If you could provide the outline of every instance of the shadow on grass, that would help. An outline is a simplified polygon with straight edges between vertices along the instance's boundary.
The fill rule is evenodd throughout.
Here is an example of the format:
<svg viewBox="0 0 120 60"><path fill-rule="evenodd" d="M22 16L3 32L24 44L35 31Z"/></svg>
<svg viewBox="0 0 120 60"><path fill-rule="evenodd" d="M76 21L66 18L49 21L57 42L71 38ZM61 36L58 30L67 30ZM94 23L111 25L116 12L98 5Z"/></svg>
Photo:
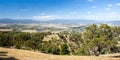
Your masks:
<svg viewBox="0 0 120 60"><path fill-rule="evenodd" d="M5 52L1 51L0 54L0 56L8 56L6 54L9 52Z"/></svg>
<svg viewBox="0 0 120 60"><path fill-rule="evenodd" d="M2 58L0 56L0 60L19 60L13 57L3 58Z"/></svg>
<svg viewBox="0 0 120 60"><path fill-rule="evenodd" d="M120 55L116 56L110 56L113 58L120 58Z"/></svg>
<svg viewBox="0 0 120 60"><path fill-rule="evenodd" d="M0 54L0 60L19 60L13 57L8 57L6 54L9 52L5 52L1 51Z"/></svg>

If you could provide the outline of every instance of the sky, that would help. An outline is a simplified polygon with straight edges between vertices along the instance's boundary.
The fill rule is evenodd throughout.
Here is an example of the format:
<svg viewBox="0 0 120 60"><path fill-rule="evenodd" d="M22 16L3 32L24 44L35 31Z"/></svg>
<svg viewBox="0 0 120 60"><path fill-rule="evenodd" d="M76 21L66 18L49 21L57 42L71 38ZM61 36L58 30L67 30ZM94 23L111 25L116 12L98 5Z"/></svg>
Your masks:
<svg viewBox="0 0 120 60"><path fill-rule="evenodd" d="M1 20L3 18L22 19L28 19L41 20L45 20L62 19L82 19L95 20L99 20L103 21L106 20L119 20L120 22L120 0L0 0L0 16Z"/></svg>

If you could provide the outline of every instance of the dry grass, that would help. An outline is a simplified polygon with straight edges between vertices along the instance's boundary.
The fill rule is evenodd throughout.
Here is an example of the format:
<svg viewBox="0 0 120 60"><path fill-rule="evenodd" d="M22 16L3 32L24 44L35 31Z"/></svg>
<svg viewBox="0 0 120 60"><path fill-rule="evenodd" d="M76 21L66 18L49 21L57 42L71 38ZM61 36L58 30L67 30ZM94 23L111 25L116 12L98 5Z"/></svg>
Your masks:
<svg viewBox="0 0 120 60"><path fill-rule="evenodd" d="M26 32L33 33L38 31L36 30L23 30L20 32Z"/></svg>
<svg viewBox="0 0 120 60"><path fill-rule="evenodd" d="M52 40L53 37L56 37L58 41L58 39L60 39L58 35L56 34L51 34L53 35L48 35L44 37L43 41L47 41Z"/></svg>
<svg viewBox="0 0 120 60"><path fill-rule="evenodd" d="M0 31L11 31L13 30L7 29L0 29Z"/></svg>
<svg viewBox="0 0 120 60"><path fill-rule="evenodd" d="M5 56L0 56L0 58L13 57L19 60L120 60L120 57L109 57L112 56L117 56L115 55L120 56L120 54L113 54L109 55L111 54L107 55L103 55L98 57L94 56L67 56L53 55L41 53L30 51L26 50L22 50L14 49L4 48L0 47L0 52L7 52Z"/></svg>

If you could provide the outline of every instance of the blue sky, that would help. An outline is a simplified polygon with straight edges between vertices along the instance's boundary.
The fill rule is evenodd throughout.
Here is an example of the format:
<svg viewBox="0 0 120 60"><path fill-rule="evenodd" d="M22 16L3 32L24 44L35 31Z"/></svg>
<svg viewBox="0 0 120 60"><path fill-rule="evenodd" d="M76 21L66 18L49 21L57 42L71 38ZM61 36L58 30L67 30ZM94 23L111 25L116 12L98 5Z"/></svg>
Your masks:
<svg viewBox="0 0 120 60"><path fill-rule="evenodd" d="M81 19L98 20L120 20L120 0L0 0L0 18L4 18L21 19L28 19L43 20L60 19Z"/></svg>

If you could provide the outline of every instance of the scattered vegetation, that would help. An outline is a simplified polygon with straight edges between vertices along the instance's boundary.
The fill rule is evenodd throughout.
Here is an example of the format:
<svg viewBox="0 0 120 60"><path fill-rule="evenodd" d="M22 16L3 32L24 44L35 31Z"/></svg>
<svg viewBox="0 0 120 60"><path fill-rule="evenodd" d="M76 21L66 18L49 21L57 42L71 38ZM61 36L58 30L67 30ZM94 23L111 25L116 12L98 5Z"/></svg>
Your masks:
<svg viewBox="0 0 120 60"><path fill-rule="evenodd" d="M12 31L14 32L4 32L6 31L2 32L1 30L0 35L0 45L1 47L5 47L21 49L33 50L36 51L36 50L44 53L62 55L94 55L99 56L101 54L116 53L120 53L120 43L117 42L120 42L120 27L111 26L105 25L107 24L102 24L98 26L99 25L92 24L94 25L91 25L87 27L86 28L84 32L75 31L69 32L66 31L58 33L57 35L58 35L60 39L57 39L57 37L53 37L52 40L47 41L43 41L43 38L48 35L49 35L53 34L49 32L36 33L32 33L18 32Z"/></svg>

